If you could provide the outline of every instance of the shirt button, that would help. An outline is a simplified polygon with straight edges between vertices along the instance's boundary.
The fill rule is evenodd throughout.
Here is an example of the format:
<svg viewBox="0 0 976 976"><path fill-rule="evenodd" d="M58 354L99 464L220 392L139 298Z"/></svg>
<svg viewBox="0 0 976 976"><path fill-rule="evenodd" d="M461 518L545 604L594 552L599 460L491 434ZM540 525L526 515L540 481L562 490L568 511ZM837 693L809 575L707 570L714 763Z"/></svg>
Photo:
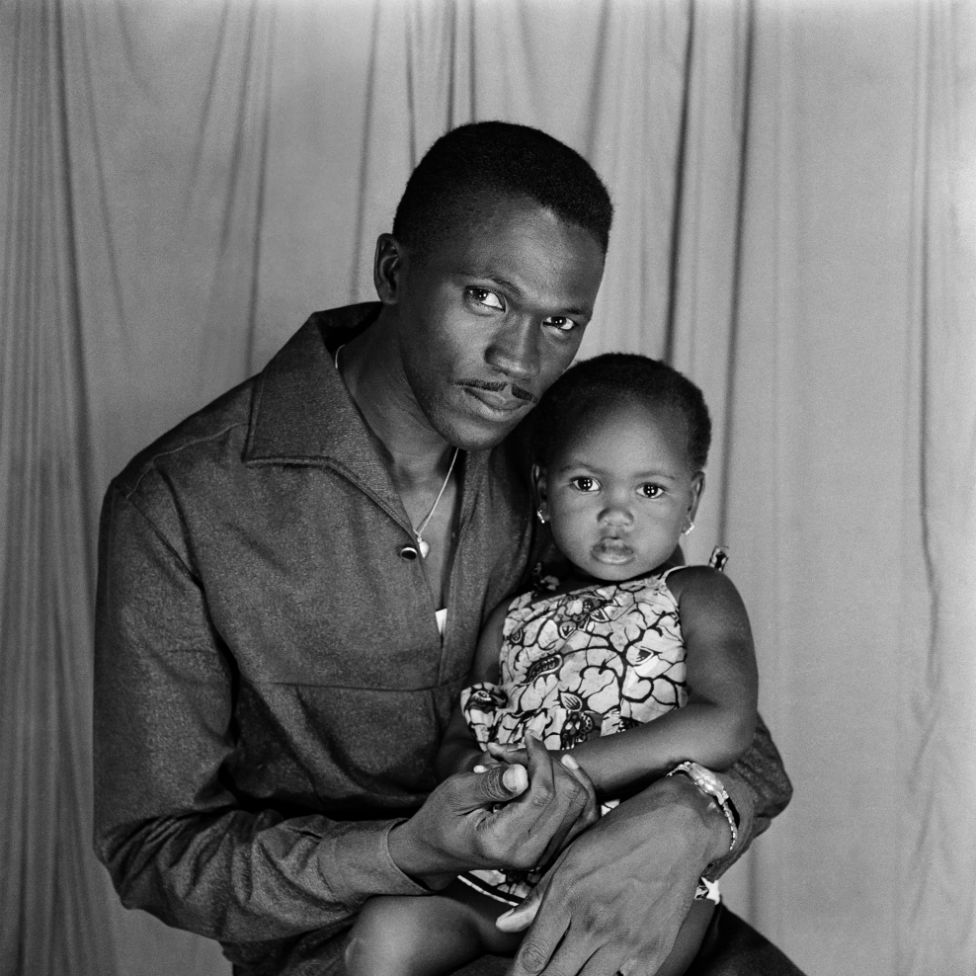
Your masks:
<svg viewBox="0 0 976 976"><path fill-rule="evenodd" d="M405 561L415 561L419 556L419 550L414 546L409 544L402 547L399 551L399 557Z"/></svg>

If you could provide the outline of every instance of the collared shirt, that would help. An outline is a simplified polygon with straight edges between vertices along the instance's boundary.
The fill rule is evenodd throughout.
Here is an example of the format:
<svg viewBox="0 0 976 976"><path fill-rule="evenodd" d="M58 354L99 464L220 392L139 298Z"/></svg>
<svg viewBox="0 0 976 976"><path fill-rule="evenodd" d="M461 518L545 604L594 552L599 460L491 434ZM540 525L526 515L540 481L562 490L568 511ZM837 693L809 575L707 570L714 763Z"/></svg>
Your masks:
<svg viewBox="0 0 976 976"><path fill-rule="evenodd" d="M385 842L392 823L416 809L434 784L433 757L469 667L482 621L500 600L515 590L526 567L531 531L527 481L514 477L501 450L463 455L456 549L448 587L449 614L443 639L434 620L437 607L420 560L405 561L399 553L414 535L383 461L332 363L332 349L374 317L376 305L314 314L264 371L198 413L137 456L109 488L103 512L96 645L96 842L126 904L147 909L172 924L234 943L284 939L307 931L340 929L368 896L377 893L417 893L420 889L393 864Z"/></svg>
<svg viewBox="0 0 976 976"><path fill-rule="evenodd" d="M95 674L96 847L126 905L145 909L172 925L216 938L247 976L298 972L307 958L320 970L363 902L374 894L418 894L422 890L392 862L386 841L391 826L417 808L434 784L433 758L468 671L482 621L525 577L532 534L527 480L507 447L464 456L459 474L460 506L445 633L437 633L436 606L420 560L403 561L400 549L414 541L410 523L375 444L333 366L333 351L376 318L378 305L359 305L313 315L262 372L200 411L138 455L110 485L103 510L100 545ZM755 744L726 780L742 818L737 851L714 867L718 875L789 800L790 788L774 746L761 723Z"/></svg>

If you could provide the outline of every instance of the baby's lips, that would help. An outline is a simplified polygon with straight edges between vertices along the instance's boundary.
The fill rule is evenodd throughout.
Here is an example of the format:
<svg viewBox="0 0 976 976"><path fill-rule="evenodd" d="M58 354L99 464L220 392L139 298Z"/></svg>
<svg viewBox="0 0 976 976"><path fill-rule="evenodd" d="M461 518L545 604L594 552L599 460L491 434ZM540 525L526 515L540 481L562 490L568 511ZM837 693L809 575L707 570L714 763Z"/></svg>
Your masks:
<svg viewBox="0 0 976 976"><path fill-rule="evenodd" d="M603 539L594 547L596 551L610 555L630 555L633 551L631 546L622 540L614 537L608 537Z"/></svg>

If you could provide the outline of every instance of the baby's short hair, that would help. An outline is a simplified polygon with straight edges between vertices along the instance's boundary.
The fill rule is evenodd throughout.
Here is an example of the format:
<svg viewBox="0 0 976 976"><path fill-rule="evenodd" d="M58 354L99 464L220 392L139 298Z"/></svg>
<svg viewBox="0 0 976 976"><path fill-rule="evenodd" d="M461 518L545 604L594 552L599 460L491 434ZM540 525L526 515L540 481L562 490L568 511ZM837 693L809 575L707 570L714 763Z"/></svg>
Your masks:
<svg viewBox="0 0 976 976"><path fill-rule="evenodd" d="M609 353L576 363L550 387L533 413L532 445L534 461L547 468L555 454L562 449L586 420L600 410L638 403L653 409L670 409L684 417L688 433L688 458L694 470L703 470L706 465L711 438L711 421L702 391L682 374L664 362L637 354L623 353Z"/></svg>

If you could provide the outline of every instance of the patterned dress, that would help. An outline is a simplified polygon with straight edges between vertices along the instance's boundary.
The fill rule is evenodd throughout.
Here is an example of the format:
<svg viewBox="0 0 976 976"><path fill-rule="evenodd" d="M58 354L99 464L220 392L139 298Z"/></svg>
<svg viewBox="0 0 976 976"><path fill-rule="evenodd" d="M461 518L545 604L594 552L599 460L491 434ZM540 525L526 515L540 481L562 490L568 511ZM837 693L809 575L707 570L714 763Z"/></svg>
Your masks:
<svg viewBox="0 0 976 976"><path fill-rule="evenodd" d="M621 583L595 583L567 593L528 592L515 598L509 606L503 628L499 684L479 683L461 691L462 714L483 749L488 742L520 745L529 733L552 749L568 749L590 738L615 733L658 717L686 703L685 652L675 598L666 584L667 573Z"/></svg>
<svg viewBox="0 0 976 976"><path fill-rule="evenodd" d="M666 583L670 571L621 583L595 583L567 593L548 593L539 589L517 596L509 606L503 627L499 684L479 682L461 691L461 712L483 750L489 742L520 745L530 733L548 748L566 750L595 737L612 734L652 720L687 703L685 648L680 627L677 601ZM474 871L462 876L462 880L495 898L515 905L536 879L531 872Z"/></svg>

